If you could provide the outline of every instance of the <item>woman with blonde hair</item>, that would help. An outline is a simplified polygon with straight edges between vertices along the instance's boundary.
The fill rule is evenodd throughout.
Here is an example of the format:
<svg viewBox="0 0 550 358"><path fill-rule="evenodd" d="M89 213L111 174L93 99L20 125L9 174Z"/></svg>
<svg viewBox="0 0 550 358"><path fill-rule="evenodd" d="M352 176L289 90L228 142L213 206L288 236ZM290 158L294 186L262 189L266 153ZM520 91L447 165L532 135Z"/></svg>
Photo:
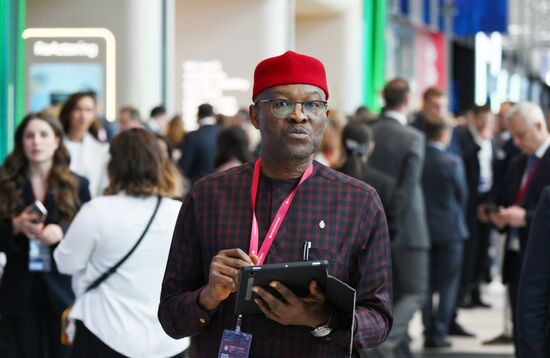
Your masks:
<svg viewBox="0 0 550 358"><path fill-rule="evenodd" d="M123 132L113 139L110 149L111 158L108 168L110 182L103 196L95 198L81 209L63 240L53 254L61 272L73 275L73 287L77 298L68 317L76 320L76 331L71 353L73 357L169 357L178 355L188 346L188 340L174 340L165 334L156 316L160 296L161 284L170 246L171 239L181 202L169 198L174 191L174 182L164 170L162 151L154 135L143 129L134 128Z"/></svg>

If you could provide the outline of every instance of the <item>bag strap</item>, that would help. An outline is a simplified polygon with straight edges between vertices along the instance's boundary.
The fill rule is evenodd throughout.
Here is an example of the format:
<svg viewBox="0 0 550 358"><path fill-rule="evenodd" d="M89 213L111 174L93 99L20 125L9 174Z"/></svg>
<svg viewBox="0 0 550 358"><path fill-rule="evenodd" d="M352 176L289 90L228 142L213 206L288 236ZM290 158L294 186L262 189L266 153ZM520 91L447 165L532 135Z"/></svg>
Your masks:
<svg viewBox="0 0 550 358"><path fill-rule="evenodd" d="M114 273L133 253L137 248L141 242L148 231L150 226L156 215L161 202L161 196L157 196L157 200L155 208L153 213L140 237L134 245L124 257L120 259L117 263L99 277L86 288L85 293L97 287L104 281Z"/></svg>

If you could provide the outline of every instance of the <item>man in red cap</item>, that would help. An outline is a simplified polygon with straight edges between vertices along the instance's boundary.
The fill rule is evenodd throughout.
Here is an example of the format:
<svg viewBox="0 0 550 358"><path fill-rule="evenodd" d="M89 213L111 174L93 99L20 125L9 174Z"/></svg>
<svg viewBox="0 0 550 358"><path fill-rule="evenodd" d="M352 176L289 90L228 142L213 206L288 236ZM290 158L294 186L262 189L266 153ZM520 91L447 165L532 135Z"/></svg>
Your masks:
<svg viewBox="0 0 550 358"><path fill-rule="evenodd" d="M363 183L328 168L313 160L314 153L318 150L327 121L327 100L329 95L324 66L318 59L288 51L280 56L266 59L258 64L254 73L253 104L250 108L252 122L262 135L261 159L206 177L197 182L185 199L175 228L162 289L159 319L165 331L174 338L191 336L191 356L196 357L303 357L345 357L358 355L358 350L379 345L387 336L392 324L389 238L383 208L375 190ZM303 249L310 245L309 260L329 260L328 273L356 289L356 305L353 319L335 308L314 280L309 285L309 296L298 297L280 282L271 282L279 297L258 286L251 289L259 296L255 301L264 315L245 315L235 332L231 331L239 321L234 312L239 268L255 264L303 261ZM234 343L227 334L241 337L245 331L252 341ZM233 343L243 355L224 353Z"/></svg>

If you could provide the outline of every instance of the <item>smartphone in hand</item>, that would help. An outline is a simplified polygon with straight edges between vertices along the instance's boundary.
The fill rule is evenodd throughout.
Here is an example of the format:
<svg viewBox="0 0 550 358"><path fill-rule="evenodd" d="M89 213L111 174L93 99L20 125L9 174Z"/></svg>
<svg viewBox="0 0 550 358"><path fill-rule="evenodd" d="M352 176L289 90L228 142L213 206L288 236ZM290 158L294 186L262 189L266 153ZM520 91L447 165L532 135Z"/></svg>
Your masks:
<svg viewBox="0 0 550 358"><path fill-rule="evenodd" d="M36 200L33 204L31 208L30 213L36 215L37 219L32 220L34 224L35 223L43 223L45 220L48 213L48 211L45 207L40 201Z"/></svg>
<svg viewBox="0 0 550 358"><path fill-rule="evenodd" d="M496 213L500 211L500 208L494 203L486 203L484 209L487 214L492 213Z"/></svg>

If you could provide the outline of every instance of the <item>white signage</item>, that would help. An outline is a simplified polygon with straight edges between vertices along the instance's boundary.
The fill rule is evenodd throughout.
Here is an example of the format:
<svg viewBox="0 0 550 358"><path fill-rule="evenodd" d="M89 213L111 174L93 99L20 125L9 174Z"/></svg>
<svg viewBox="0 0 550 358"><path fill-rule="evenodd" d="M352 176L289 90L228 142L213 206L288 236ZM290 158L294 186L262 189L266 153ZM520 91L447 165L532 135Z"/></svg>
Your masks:
<svg viewBox="0 0 550 358"><path fill-rule="evenodd" d="M245 92L249 90L250 86L250 81L243 78L230 78L223 68L221 61L215 60L211 61L185 61L182 65L182 109L185 128L189 130L197 127L196 116L198 106L203 103L209 103L215 108L216 112L226 115L234 115L238 110L238 106L237 99L233 96L224 95L223 91L240 91Z"/></svg>
<svg viewBox="0 0 550 358"><path fill-rule="evenodd" d="M33 46L33 52L34 56L45 57L49 57L53 56L60 57L86 57L93 59L97 57L99 53L99 44L80 40L76 42L40 41L36 41Z"/></svg>

